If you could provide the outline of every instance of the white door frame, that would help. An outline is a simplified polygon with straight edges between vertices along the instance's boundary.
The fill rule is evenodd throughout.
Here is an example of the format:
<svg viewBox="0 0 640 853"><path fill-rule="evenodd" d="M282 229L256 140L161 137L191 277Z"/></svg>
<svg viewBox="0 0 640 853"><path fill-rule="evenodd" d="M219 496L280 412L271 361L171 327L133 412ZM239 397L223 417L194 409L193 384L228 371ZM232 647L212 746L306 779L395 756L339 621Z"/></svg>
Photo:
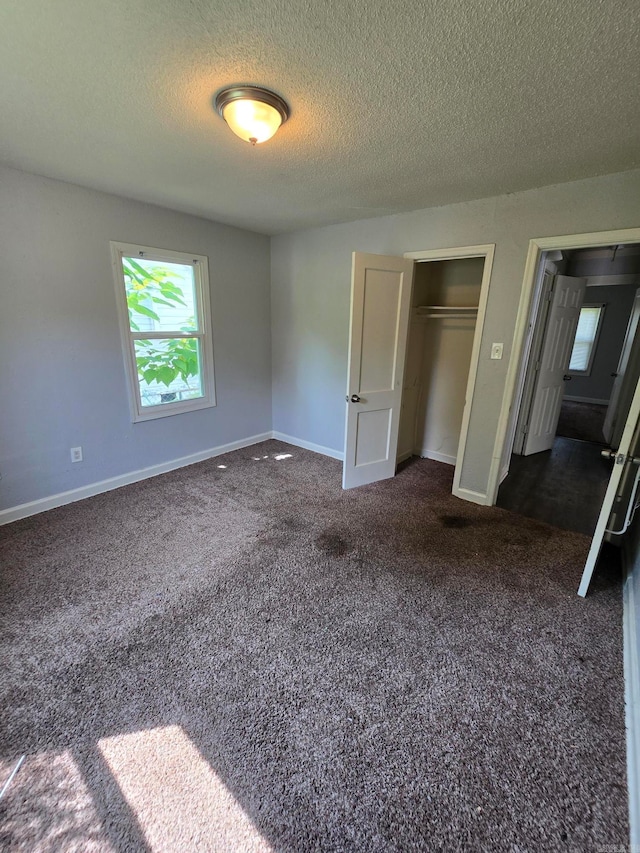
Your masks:
<svg viewBox="0 0 640 853"><path fill-rule="evenodd" d="M507 437L512 414L512 407L519 378L528 365L521 363L526 334L530 320L535 281L541 257L544 252L585 248L614 244L640 243L640 227L617 230L539 238L530 240L510 358L497 431L487 490L487 503L495 504L498 492L501 470L501 461L505 455ZM512 416L518 417L515 411Z"/></svg>
<svg viewBox="0 0 640 853"><path fill-rule="evenodd" d="M484 257L483 273L469 370L460 436L457 453L452 494L460 498L480 504L486 504L486 495L460 487L460 480L466 447L469 423L473 400L479 361L480 350L491 278L495 247L493 243L487 244L410 252L405 252L403 257L412 259L417 262L424 261L443 261L469 258Z"/></svg>

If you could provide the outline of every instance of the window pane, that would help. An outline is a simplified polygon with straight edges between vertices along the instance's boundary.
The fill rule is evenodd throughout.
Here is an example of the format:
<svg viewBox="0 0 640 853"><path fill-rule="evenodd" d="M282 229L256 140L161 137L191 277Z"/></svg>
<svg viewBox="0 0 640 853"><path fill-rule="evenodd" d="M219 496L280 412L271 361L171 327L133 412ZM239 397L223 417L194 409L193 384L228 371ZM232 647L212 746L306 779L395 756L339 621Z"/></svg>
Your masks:
<svg viewBox="0 0 640 853"><path fill-rule="evenodd" d="M196 308L194 269L192 265L166 262L124 256L122 260L130 327L132 331L176 332L181 331L190 332L198 330Z"/></svg>
<svg viewBox="0 0 640 853"><path fill-rule="evenodd" d="M175 338L159 340L138 340L134 342L141 402L143 407L155 406L203 397L204 393L202 381L200 344L197 338Z"/></svg>
<svg viewBox="0 0 640 853"><path fill-rule="evenodd" d="M570 361L569 365L569 369L573 371L584 371L588 370L592 350L596 337L601 311L601 307L583 307L581 310Z"/></svg>
<svg viewBox="0 0 640 853"><path fill-rule="evenodd" d="M588 343L582 342L575 342L569 366L569 369L573 371L586 371L588 366L591 347Z"/></svg>

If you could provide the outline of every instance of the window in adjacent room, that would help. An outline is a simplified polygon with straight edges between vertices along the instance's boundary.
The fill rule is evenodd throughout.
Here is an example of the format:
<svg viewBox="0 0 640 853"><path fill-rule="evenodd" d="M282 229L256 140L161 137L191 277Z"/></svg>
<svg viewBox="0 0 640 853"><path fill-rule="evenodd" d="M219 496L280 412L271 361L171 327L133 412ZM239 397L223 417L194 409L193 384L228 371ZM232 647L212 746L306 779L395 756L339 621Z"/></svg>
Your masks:
<svg viewBox="0 0 640 853"><path fill-rule="evenodd" d="M112 243L117 298L132 414L134 422L186 412L215 405L213 355L207 257L128 244Z"/></svg>
<svg viewBox="0 0 640 853"><path fill-rule="evenodd" d="M573 374L582 375L590 374L604 312L604 304L584 304L581 309L568 370Z"/></svg>

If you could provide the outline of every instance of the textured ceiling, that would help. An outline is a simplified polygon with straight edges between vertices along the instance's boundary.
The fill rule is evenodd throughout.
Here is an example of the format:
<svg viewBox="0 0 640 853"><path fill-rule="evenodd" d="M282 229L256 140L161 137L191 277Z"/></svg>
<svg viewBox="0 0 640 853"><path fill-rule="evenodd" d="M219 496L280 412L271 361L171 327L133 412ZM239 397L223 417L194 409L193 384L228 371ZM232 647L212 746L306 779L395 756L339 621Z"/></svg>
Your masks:
<svg viewBox="0 0 640 853"><path fill-rule="evenodd" d="M0 160L15 167L269 233L472 199L632 168L640 164L639 51L640 4L633 0L261 0L7 0L0 5ZM210 98L220 88L236 82L272 87L289 101L293 116L272 141L254 148L236 138L213 111Z"/></svg>

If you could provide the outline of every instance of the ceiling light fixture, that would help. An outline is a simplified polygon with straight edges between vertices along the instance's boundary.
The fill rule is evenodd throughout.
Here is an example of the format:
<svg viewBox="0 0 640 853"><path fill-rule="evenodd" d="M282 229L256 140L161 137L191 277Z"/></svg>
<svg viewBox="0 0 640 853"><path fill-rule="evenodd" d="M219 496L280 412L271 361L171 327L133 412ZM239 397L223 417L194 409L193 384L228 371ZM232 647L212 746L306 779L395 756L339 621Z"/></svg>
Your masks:
<svg viewBox="0 0 640 853"><path fill-rule="evenodd" d="M214 103L217 111L236 135L253 145L269 140L288 118L290 113L288 104L278 95L266 89L252 86L234 86L223 89L216 95Z"/></svg>

